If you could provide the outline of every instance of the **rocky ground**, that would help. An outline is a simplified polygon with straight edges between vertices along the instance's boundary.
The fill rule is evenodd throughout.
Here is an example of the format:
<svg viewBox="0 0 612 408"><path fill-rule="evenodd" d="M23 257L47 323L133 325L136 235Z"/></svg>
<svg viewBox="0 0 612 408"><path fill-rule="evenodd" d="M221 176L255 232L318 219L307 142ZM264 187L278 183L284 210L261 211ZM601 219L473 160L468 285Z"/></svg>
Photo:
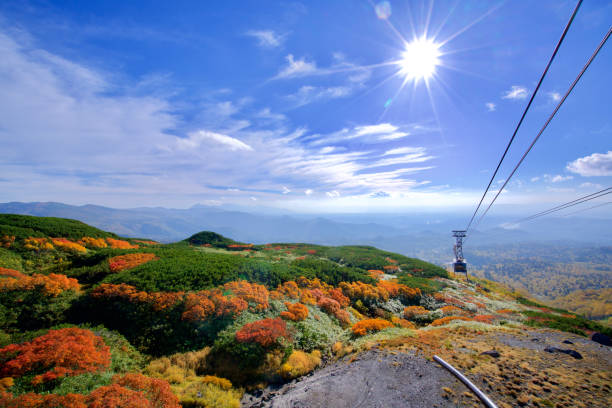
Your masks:
<svg viewBox="0 0 612 408"><path fill-rule="evenodd" d="M338 407L425 407L482 406L477 398L452 375L430 359L436 353L462 372L501 407L612 407L612 349L576 335L549 330L495 329L485 331L472 328L459 327L417 331L417 336L386 341L358 354L349 355L316 371L312 374L280 387L271 387L253 394L244 394L242 407L293 407L297 408Z"/></svg>

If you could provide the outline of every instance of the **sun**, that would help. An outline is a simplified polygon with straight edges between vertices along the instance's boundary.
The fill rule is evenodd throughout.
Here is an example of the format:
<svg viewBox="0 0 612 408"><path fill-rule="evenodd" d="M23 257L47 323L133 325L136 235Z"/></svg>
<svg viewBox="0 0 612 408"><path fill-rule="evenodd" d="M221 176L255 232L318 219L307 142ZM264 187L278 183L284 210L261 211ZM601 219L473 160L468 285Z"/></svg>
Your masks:
<svg viewBox="0 0 612 408"><path fill-rule="evenodd" d="M442 55L439 49L441 45L436 43L431 39L423 37L416 39L409 43L405 43L405 49L401 56L402 58L396 63L400 68L400 74L404 76L407 80L411 80L418 81L422 79L427 80L435 74L436 68L440 63L440 56Z"/></svg>

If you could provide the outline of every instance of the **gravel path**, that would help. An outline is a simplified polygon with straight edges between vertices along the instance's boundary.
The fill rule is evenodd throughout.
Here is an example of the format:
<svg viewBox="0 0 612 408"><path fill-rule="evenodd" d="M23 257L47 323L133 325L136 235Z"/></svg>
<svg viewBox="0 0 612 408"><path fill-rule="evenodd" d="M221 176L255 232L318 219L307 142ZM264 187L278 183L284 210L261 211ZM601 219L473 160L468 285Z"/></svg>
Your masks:
<svg viewBox="0 0 612 408"><path fill-rule="evenodd" d="M242 401L242 407L315 408L367 408L454 407L453 402L443 396L447 393L441 388L448 387L455 394L468 390L448 372L437 364L413 353L391 352L378 349L373 349L358 355L352 361L350 356L315 372L314 374L276 389L268 388L257 395L245 394Z"/></svg>

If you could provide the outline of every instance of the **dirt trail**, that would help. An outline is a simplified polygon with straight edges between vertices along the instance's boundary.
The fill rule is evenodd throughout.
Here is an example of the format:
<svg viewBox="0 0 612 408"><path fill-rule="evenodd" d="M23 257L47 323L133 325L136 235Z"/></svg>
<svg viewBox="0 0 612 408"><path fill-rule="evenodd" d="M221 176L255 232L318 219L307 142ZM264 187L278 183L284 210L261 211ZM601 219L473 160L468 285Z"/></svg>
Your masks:
<svg viewBox="0 0 612 408"><path fill-rule="evenodd" d="M276 390L269 388L256 397L247 393L242 402L242 407L315 408L351 408L362 407L383 408L452 407L457 406L444 397L443 387L447 387L459 393L468 390L449 373L434 362L429 361L413 352L406 353L376 349L372 349L356 356L348 356L341 360L295 382L287 384Z"/></svg>

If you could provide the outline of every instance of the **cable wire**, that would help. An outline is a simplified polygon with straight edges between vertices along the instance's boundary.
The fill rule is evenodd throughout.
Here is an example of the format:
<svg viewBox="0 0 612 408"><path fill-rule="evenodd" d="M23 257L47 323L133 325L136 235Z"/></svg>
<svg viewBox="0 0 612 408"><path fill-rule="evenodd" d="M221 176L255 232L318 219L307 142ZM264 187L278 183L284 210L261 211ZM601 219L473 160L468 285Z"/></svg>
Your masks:
<svg viewBox="0 0 612 408"><path fill-rule="evenodd" d="M554 110L522 156L521 158L496 194L495 196L478 220L476 225L478 225L486 215L501 193L509 182L533 147L565 101L597 55L612 33L612 28L610 28L600 43L580 72L562 98L559 102Z"/></svg>
<svg viewBox="0 0 612 408"><path fill-rule="evenodd" d="M482 204L484 199L488 192L510 147L513 142L518 131L546 75L574 19L583 1L579 0L551 56L526 107L523 112L521 117L507 145L503 154L500 159L484 193L483 194L478 205L471 218L465 230L468 231L478 211Z"/></svg>
<svg viewBox="0 0 612 408"><path fill-rule="evenodd" d="M587 202L612 193L612 186L603 190L584 196L572 201L532 215L521 219L513 223L518 224L524 222L559 211Z"/></svg>
<svg viewBox="0 0 612 408"><path fill-rule="evenodd" d="M600 204L583 209L566 214L563 216L566 217L579 213L597 208L602 207L606 205L612 204L612 201L608 201Z"/></svg>

